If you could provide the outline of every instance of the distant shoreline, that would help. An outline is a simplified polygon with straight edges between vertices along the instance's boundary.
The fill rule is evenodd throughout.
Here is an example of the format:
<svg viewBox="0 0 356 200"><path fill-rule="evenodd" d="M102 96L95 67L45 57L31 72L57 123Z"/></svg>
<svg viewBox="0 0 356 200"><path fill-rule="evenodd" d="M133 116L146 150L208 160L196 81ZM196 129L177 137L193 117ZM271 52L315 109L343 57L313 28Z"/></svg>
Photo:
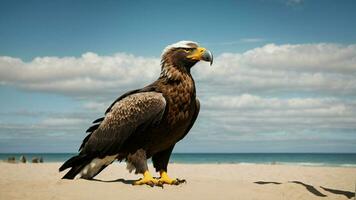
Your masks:
<svg viewBox="0 0 356 200"><path fill-rule="evenodd" d="M287 166L296 167L300 166L301 167L330 168L355 168L356 170L356 165L354 164L331 165L324 164L304 163L277 163L279 162L273 163L237 163L239 162L231 163L186 163L174 162L170 161L169 164L180 165L209 165L207 166L214 165L238 165L245 166L243 165L250 166L248 165L267 166ZM17 162L15 163L10 163L5 160L0 160L0 163L19 164L42 164L46 163L51 164L62 164L65 162L55 161L40 163L31 163L31 161L26 163ZM125 166L125 161L115 161L115 163L120 164L124 164ZM148 164L148 165L152 165L151 161L149 159Z"/></svg>
<svg viewBox="0 0 356 200"><path fill-rule="evenodd" d="M190 164L255 164L278 165L312 166L325 167L356 167L356 153L173 153L170 160L171 163ZM34 157L43 157L43 161L46 163L64 162L76 153L0 153L0 160L6 160L10 157L15 157L16 161L19 161L20 156L24 155L29 162Z"/></svg>

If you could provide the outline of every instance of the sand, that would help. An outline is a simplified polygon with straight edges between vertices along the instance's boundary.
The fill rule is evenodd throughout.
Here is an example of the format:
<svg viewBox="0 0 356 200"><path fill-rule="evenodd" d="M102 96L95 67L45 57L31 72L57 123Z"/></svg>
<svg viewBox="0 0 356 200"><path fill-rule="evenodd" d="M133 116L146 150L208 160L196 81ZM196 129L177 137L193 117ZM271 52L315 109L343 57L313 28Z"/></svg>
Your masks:
<svg viewBox="0 0 356 200"><path fill-rule="evenodd" d="M140 199L170 200L179 199L255 199L272 200L285 199L289 200L296 199L352 199L355 191L356 175L356 168L320 167L291 166L283 165L229 164L169 164L169 175L186 179L187 183L177 186L168 185L163 188L144 186L131 186L132 181L138 179L140 175L130 174L123 163L114 163L95 178L98 180L60 180L64 173L58 173L58 169L61 163L28 164L18 164L0 163L0 200L25 199L29 200L48 199L89 199L110 200L127 199L131 200Z"/></svg>

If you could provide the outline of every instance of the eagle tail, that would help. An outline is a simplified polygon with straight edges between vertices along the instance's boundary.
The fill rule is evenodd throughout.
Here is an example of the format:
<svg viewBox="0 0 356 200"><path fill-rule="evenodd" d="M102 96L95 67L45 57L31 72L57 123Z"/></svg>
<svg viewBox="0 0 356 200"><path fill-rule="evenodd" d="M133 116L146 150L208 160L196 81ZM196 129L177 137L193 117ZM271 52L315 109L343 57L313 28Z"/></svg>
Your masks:
<svg viewBox="0 0 356 200"><path fill-rule="evenodd" d="M65 162L59 169L59 171L62 171L68 168L72 168L61 178L64 179L74 179L76 175L80 173L86 165L90 163L92 159L89 157L85 155L76 155L78 156L74 156Z"/></svg>

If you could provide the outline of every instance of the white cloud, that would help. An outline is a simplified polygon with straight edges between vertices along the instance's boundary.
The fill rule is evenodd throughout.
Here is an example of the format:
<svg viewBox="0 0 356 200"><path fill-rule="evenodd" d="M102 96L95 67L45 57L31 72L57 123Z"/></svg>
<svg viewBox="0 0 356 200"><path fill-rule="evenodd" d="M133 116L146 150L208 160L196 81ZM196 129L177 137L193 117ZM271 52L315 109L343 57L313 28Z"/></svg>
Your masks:
<svg viewBox="0 0 356 200"><path fill-rule="evenodd" d="M102 113L111 105L112 101L115 101L113 100L111 101L104 102L94 101L89 101L84 103L83 106L86 110L87 109L97 112Z"/></svg>
<svg viewBox="0 0 356 200"><path fill-rule="evenodd" d="M243 38L239 41L246 43L251 43L262 42L265 40L262 38Z"/></svg>
<svg viewBox="0 0 356 200"><path fill-rule="evenodd" d="M304 3L304 0L287 0L286 3L288 6L296 6Z"/></svg>
<svg viewBox="0 0 356 200"><path fill-rule="evenodd" d="M214 96L207 99L208 105L209 107L223 109L244 109L261 108L268 109L266 108L273 109L280 109L280 108L284 109L288 108L295 109L309 109L311 108L316 109L326 107L338 105L342 103L333 98L291 98L287 99L273 98L262 98L262 97L249 94L243 94L238 96Z"/></svg>
<svg viewBox="0 0 356 200"><path fill-rule="evenodd" d="M268 44L260 48L256 48L241 54L226 53L216 57L213 68L206 70L206 66L198 66L194 68L196 81L212 86L217 85L218 89L233 89L241 92L262 91L268 93L289 91L304 91L320 93L345 94L355 94L356 88L356 45L319 44L285 45ZM24 62L20 59L9 57L0 57L0 74L1 84L7 84L30 90L62 93L73 96L79 96L87 94L112 94L126 90L144 86L158 77L160 69L159 58L147 58L121 53L110 56L102 56L88 52L78 58L74 57L38 57L30 62Z"/></svg>
<svg viewBox="0 0 356 200"><path fill-rule="evenodd" d="M237 143L246 142L251 142L258 150L260 145L267 141L273 141L274 145L280 140L283 144L296 145L301 142L303 143L312 141L316 146L328 141L330 142L339 140L348 141L356 141L356 105L354 100L347 100L343 98L330 97L322 98L315 98L309 97L301 98L265 97L249 94L236 95L212 96L203 100L201 107L202 113L200 116L201 123L193 129L196 138L203 138L207 141L228 143L233 141ZM236 146L237 150L240 147ZM266 149L271 149L271 146ZM332 150L337 151L338 149Z"/></svg>
<svg viewBox="0 0 356 200"><path fill-rule="evenodd" d="M65 57L61 58L55 57L38 57L29 62L23 62L21 59L8 57L0 57L0 74L1 84L14 85L25 89L39 91L56 92L78 96L88 93L107 93L119 88L123 89L129 87L137 87L142 86L149 81L153 80L159 75L159 60L154 58L148 58L138 57L122 53L116 54L112 56L99 56L94 53L88 52L78 58L72 57Z"/></svg>
<svg viewBox="0 0 356 200"><path fill-rule="evenodd" d="M234 41L217 42L209 43L203 43L204 45L215 46L225 46L236 45L244 43L253 43L264 42L265 40L264 38L252 37L250 38L242 38L238 40Z"/></svg>
<svg viewBox="0 0 356 200"><path fill-rule="evenodd" d="M38 126L45 127L49 127L56 126L54 127L62 126L60 127L66 126L70 126L79 125L87 122L82 119L76 118L47 118L43 120L38 124Z"/></svg>
<svg viewBox="0 0 356 200"><path fill-rule="evenodd" d="M281 45L269 44L260 48L256 48L241 54L224 53L216 58L213 70L207 70L203 67L195 67L196 74L194 74L198 81L201 81L210 86L216 86L220 89L242 93L253 92L269 94L300 92L311 92L317 94L340 95L352 95L356 94L356 45L316 44L294 45Z"/></svg>
<svg viewBox="0 0 356 200"><path fill-rule="evenodd" d="M356 45L348 45L348 46L333 44L326 44L322 43L320 44L287 45L281 45L269 44L243 53L242 60L241 62L250 67L261 69L272 69L296 71L312 72L345 73L356 73Z"/></svg>

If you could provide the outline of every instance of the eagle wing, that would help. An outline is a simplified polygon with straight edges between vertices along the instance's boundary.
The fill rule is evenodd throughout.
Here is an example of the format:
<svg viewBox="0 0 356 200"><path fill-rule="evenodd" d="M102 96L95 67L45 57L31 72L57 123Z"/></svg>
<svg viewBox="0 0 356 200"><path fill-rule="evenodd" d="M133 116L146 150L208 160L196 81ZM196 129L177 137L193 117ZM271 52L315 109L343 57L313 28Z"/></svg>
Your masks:
<svg viewBox="0 0 356 200"><path fill-rule="evenodd" d="M120 98L113 103L108 109L104 118L100 118L93 122L101 122L89 128L87 132L91 132L83 141L80 154L87 154L100 156L113 155L117 153L125 140L139 128L141 130L147 127L160 123L166 107L166 101L161 92L151 92L140 92L126 95L126 97Z"/></svg>

